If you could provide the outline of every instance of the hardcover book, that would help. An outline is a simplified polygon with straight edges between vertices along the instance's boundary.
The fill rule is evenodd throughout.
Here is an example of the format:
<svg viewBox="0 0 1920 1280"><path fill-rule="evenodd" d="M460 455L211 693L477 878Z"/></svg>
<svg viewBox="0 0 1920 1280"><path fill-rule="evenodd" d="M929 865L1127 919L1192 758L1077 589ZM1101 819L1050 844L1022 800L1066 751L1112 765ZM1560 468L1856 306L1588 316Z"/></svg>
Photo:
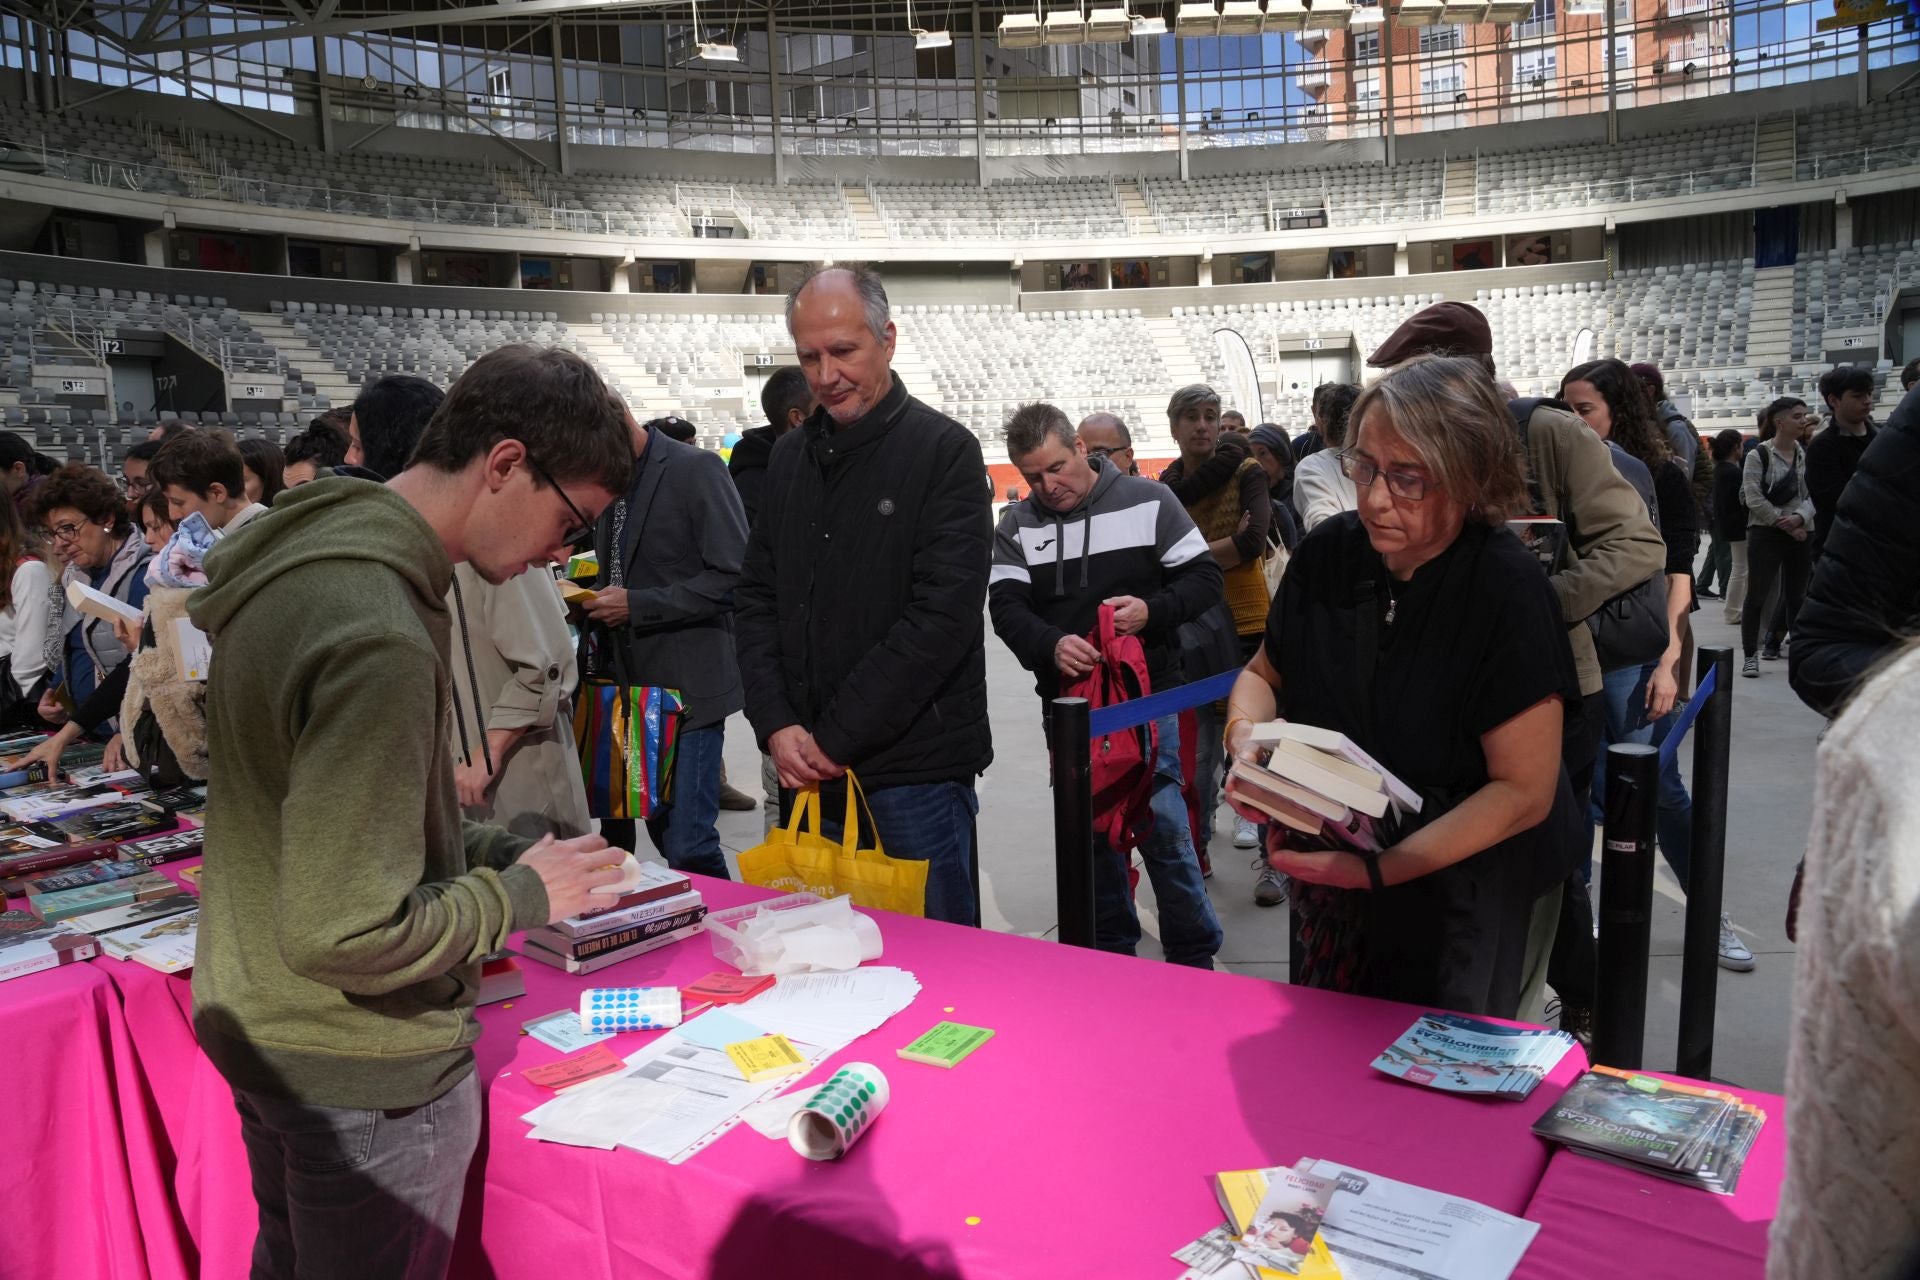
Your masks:
<svg viewBox="0 0 1920 1280"><path fill-rule="evenodd" d="M205 828L188 828L169 833L120 843L117 852L120 860L150 867L162 864L201 856L204 850Z"/></svg>
<svg viewBox="0 0 1920 1280"><path fill-rule="evenodd" d="M556 954L578 960L626 947L634 943L700 923L708 912L705 906L696 902L679 910L610 932L581 938L570 938L549 927L529 930L526 939Z"/></svg>
<svg viewBox="0 0 1920 1280"><path fill-rule="evenodd" d="M198 899L190 894L178 893L169 896L96 911L73 917L64 922L90 935L97 935L142 924L198 909Z"/></svg>
<svg viewBox="0 0 1920 1280"><path fill-rule="evenodd" d="M599 930L600 926L592 922L599 918L691 891L691 879L661 864L643 861L639 862L640 880L636 887L623 894L607 896L608 900L604 905L565 919L552 926L571 936L583 936Z"/></svg>
<svg viewBox="0 0 1920 1280"><path fill-rule="evenodd" d="M699 891L690 889L684 892L662 897L655 900L603 913L566 918L541 928L559 938L578 940L601 936L702 905L703 899Z"/></svg>

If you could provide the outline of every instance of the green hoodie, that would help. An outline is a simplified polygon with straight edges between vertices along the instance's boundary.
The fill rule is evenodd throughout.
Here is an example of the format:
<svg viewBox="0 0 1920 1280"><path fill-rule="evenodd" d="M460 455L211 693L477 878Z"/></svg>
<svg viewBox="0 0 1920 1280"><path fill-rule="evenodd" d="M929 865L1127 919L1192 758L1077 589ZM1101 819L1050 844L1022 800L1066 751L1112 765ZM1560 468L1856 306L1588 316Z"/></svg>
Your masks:
<svg viewBox="0 0 1920 1280"><path fill-rule="evenodd" d="M316 1105L369 1109L409 1108L436 1098L471 1072L480 961L514 931L546 922L547 898L536 872L513 863L529 842L462 819L455 792L447 594L453 568L435 532L406 501L377 483L332 477L284 493L272 509L207 553L208 585L193 594L188 611L215 649L206 702L211 770L200 927L193 981L196 1029L206 1053L235 1087Z"/></svg>

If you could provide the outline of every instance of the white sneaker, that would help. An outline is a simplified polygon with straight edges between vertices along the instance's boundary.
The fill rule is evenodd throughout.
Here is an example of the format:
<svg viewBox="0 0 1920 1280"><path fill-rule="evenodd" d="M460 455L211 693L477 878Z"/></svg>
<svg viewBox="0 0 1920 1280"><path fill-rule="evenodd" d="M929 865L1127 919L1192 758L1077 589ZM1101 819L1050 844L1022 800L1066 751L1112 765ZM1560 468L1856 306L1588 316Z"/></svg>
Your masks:
<svg viewBox="0 0 1920 1280"><path fill-rule="evenodd" d="M1733 930L1728 916L1723 913L1721 917L1718 948L1720 966L1732 971L1746 972L1755 969L1755 956Z"/></svg>
<svg viewBox="0 0 1920 1280"><path fill-rule="evenodd" d="M1246 818L1236 814L1233 842L1236 848L1251 849L1258 847L1260 840L1260 832L1258 826Z"/></svg>

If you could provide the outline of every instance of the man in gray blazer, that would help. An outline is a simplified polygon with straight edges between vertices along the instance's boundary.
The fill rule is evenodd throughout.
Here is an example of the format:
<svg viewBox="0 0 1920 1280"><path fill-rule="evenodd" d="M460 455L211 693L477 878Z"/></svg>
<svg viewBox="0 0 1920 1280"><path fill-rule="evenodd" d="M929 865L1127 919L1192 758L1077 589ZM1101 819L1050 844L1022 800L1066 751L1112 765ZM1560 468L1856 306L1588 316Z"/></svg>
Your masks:
<svg viewBox="0 0 1920 1280"><path fill-rule="evenodd" d="M646 822L650 838L673 868L725 878L728 874L716 828L724 720L744 705L734 640L733 591L741 569L748 531L743 506L719 455L678 441L667 432L673 419L657 419L638 427L629 416L636 458L629 490L604 511L593 530L600 570L595 597L584 606L591 624L590 674L619 679L611 646L617 645L624 658L624 674L634 684L677 688L685 707L669 803ZM602 834L612 843L634 850L637 836L632 821L602 821Z"/></svg>

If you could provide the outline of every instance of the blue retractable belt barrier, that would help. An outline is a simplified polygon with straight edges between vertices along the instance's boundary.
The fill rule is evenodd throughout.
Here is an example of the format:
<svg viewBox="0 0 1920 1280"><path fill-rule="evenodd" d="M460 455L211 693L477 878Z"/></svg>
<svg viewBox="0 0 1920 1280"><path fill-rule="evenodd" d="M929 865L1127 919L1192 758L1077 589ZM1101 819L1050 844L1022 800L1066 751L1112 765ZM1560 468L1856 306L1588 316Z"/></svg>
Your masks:
<svg viewBox="0 0 1920 1280"><path fill-rule="evenodd" d="M1676 755L1680 744L1692 727L1702 709L1713 694L1717 686L1718 668L1709 667L1705 676L1700 682L1694 695L1681 712L1678 719L1659 748L1659 767L1664 770Z"/></svg>
<svg viewBox="0 0 1920 1280"><path fill-rule="evenodd" d="M1228 696L1241 671L1237 669L1168 690L1093 711L1089 717L1089 737L1099 737L1150 722Z"/></svg>

